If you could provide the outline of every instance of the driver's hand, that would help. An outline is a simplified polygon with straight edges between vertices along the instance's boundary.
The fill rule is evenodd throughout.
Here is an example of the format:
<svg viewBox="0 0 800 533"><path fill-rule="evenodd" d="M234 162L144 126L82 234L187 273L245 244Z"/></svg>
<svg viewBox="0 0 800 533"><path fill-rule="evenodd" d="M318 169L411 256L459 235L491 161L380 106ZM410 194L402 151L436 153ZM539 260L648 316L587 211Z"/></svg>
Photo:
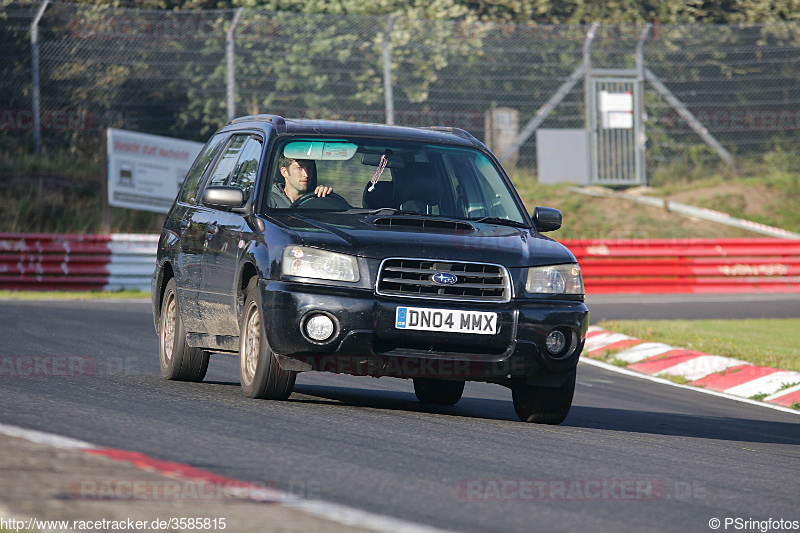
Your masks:
<svg viewBox="0 0 800 533"><path fill-rule="evenodd" d="M329 186L326 186L320 185L314 191L317 197L324 197L333 192L333 188Z"/></svg>

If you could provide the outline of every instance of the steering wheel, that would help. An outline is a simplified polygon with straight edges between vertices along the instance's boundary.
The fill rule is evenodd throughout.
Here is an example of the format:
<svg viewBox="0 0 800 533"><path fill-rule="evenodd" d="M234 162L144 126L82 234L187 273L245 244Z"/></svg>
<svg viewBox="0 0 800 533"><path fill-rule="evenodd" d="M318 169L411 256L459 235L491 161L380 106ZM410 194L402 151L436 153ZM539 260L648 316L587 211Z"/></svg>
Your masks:
<svg viewBox="0 0 800 533"><path fill-rule="evenodd" d="M349 210L353 207L341 196L335 193L330 193L324 197L319 197L313 191L300 197L291 204L290 209L296 209L302 206L309 209Z"/></svg>

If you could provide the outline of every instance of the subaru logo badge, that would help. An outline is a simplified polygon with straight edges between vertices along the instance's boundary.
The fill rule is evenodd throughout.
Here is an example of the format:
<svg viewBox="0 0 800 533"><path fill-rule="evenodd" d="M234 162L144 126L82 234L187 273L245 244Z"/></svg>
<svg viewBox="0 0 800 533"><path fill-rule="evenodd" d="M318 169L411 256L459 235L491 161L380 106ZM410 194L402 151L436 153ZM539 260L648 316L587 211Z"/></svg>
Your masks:
<svg viewBox="0 0 800 533"><path fill-rule="evenodd" d="M439 272L435 274L431 278L434 283L445 285L452 285L456 283L458 279L456 275L446 272Z"/></svg>

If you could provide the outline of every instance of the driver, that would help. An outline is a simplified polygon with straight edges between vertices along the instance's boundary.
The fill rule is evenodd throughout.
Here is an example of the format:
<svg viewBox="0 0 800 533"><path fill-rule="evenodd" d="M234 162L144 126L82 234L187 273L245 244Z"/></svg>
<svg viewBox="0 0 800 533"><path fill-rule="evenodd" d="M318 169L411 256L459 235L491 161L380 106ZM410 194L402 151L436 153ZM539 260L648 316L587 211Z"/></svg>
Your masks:
<svg viewBox="0 0 800 533"><path fill-rule="evenodd" d="M286 208L291 206L293 202L312 191L319 197L325 197L333 191L332 187L317 184L316 164L314 160L300 159L291 159L281 155L279 162L279 170L285 181L276 181L270 191L268 207L273 208Z"/></svg>

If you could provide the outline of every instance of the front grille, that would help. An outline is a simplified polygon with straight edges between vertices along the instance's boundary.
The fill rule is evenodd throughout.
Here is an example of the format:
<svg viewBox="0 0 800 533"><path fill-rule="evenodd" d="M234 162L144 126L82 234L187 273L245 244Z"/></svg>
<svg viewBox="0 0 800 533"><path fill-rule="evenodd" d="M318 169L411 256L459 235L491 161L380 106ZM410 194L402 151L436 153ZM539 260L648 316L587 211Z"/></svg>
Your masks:
<svg viewBox="0 0 800 533"><path fill-rule="evenodd" d="M381 295L469 301L508 302L511 298L510 280L506 268L493 264L415 259L393 258L384 260L379 273L377 287L377 293ZM455 283L451 284L436 283L432 278L439 273L449 274L456 277Z"/></svg>

